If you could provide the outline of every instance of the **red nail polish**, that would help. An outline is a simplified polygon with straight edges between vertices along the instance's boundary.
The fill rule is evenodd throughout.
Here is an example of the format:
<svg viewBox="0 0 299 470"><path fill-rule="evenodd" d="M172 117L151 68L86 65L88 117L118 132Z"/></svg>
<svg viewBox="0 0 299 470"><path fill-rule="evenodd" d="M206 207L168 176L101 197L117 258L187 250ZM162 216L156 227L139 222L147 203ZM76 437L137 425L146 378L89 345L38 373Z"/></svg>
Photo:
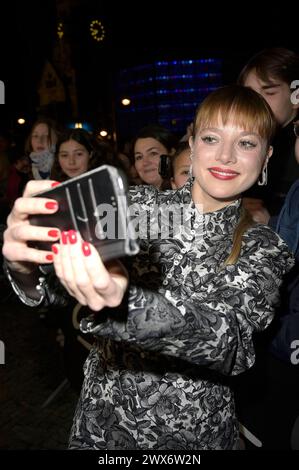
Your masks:
<svg viewBox="0 0 299 470"><path fill-rule="evenodd" d="M52 245L52 250L55 255L59 254L58 253L58 249L56 245Z"/></svg>
<svg viewBox="0 0 299 470"><path fill-rule="evenodd" d="M61 234L61 241L63 245L64 243L64 245L68 243L68 233L67 231L63 231Z"/></svg>
<svg viewBox="0 0 299 470"><path fill-rule="evenodd" d="M47 255L46 254L46 259L49 261L53 261L53 255L51 254Z"/></svg>
<svg viewBox="0 0 299 470"><path fill-rule="evenodd" d="M76 231L72 230L69 230L68 234L69 240L71 244L75 244L77 241L77 236Z"/></svg>
<svg viewBox="0 0 299 470"><path fill-rule="evenodd" d="M59 234L58 230L49 230L48 232L48 236L55 238L58 238Z"/></svg>
<svg viewBox="0 0 299 470"><path fill-rule="evenodd" d="M59 183L61 182L53 182L51 185L51 187L55 187L61 184Z"/></svg>
<svg viewBox="0 0 299 470"><path fill-rule="evenodd" d="M51 210L56 209L57 209L58 205L59 204L55 201L50 201L46 203L45 206L46 208Z"/></svg>
<svg viewBox="0 0 299 470"><path fill-rule="evenodd" d="M89 256L91 254L91 250L88 242L83 242L82 245L82 249L84 256Z"/></svg>

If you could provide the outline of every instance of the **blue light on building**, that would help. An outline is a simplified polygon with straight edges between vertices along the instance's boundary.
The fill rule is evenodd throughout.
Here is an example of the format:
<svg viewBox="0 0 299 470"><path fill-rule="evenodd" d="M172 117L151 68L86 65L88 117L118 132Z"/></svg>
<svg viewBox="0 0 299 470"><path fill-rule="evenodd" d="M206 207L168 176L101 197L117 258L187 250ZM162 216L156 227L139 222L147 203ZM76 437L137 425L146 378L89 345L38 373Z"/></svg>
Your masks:
<svg viewBox="0 0 299 470"><path fill-rule="evenodd" d="M125 107L118 105L116 111L118 133L123 137L132 137L146 124L158 122L179 135L184 135L187 125L193 120L196 108L209 93L222 85L222 60L215 58L198 59L163 61L159 61L149 64L122 70L120 74L118 90L119 95L118 104L123 96L130 98L132 105Z"/></svg>

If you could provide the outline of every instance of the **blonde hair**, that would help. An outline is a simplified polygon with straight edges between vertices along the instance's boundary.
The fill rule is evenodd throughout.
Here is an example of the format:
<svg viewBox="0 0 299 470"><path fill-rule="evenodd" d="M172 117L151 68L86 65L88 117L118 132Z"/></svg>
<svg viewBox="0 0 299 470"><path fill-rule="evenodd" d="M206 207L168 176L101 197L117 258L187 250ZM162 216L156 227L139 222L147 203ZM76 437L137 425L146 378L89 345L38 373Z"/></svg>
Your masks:
<svg viewBox="0 0 299 470"><path fill-rule="evenodd" d="M195 137L196 133L202 129L213 126L220 121L225 125L229 122L249 132L253 132L259 135L266 140L267 146L269 147L276 131L276 122L270 107L263 97L251 89L240 85L231 85L216 90L209 95L198 108L195 117L193 129L193 140ZM240 255L243 235L247 229L252 226L254 222L249 212L242 206L239 221L235 229L233 237L233 243L231 253L225 261L224 266L230 265L236 263Z"/></svg>

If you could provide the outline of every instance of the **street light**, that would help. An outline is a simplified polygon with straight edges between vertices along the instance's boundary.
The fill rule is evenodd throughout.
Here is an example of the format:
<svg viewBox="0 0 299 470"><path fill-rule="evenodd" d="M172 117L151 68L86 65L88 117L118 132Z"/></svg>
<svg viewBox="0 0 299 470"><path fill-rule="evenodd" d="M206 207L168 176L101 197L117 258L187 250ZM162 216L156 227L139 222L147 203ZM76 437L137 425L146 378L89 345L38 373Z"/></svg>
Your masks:
<svg viewBox="0 0 299 470"><path fill-rule="evenodd" d="M129 98L123 98L121 102L123 106L127 106L130 105L131 101Z"/></svg>
<svg viewBox="0 0 299 470"><path fill-rule="evenodd" d="M99 133L101 137L105 137L109 134L108 133L107 131L103 129L103 131L102 129Z"/></svg>

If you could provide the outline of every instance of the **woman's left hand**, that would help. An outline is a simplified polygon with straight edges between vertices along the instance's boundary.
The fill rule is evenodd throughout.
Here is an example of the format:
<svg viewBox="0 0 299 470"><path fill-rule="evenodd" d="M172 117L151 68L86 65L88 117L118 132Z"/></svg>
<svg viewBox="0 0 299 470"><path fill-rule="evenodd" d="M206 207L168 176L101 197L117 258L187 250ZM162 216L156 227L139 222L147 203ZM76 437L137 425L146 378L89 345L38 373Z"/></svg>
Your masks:
<svg viewBox="0 0 299 470"><path fill-rule="evenodd" d="M112 307L118 306L121 302L128 285L128 274L121 262L115 261L109 262L105 267L97 250L90 244L82 240L78 232L71 230L70 231L61 233L61 240L60 244L54 244L52 248L54 255L54 266L57 276L70 295L76 298L81 305L86 305L93 310L98 311L107 306Z"/></svg>

